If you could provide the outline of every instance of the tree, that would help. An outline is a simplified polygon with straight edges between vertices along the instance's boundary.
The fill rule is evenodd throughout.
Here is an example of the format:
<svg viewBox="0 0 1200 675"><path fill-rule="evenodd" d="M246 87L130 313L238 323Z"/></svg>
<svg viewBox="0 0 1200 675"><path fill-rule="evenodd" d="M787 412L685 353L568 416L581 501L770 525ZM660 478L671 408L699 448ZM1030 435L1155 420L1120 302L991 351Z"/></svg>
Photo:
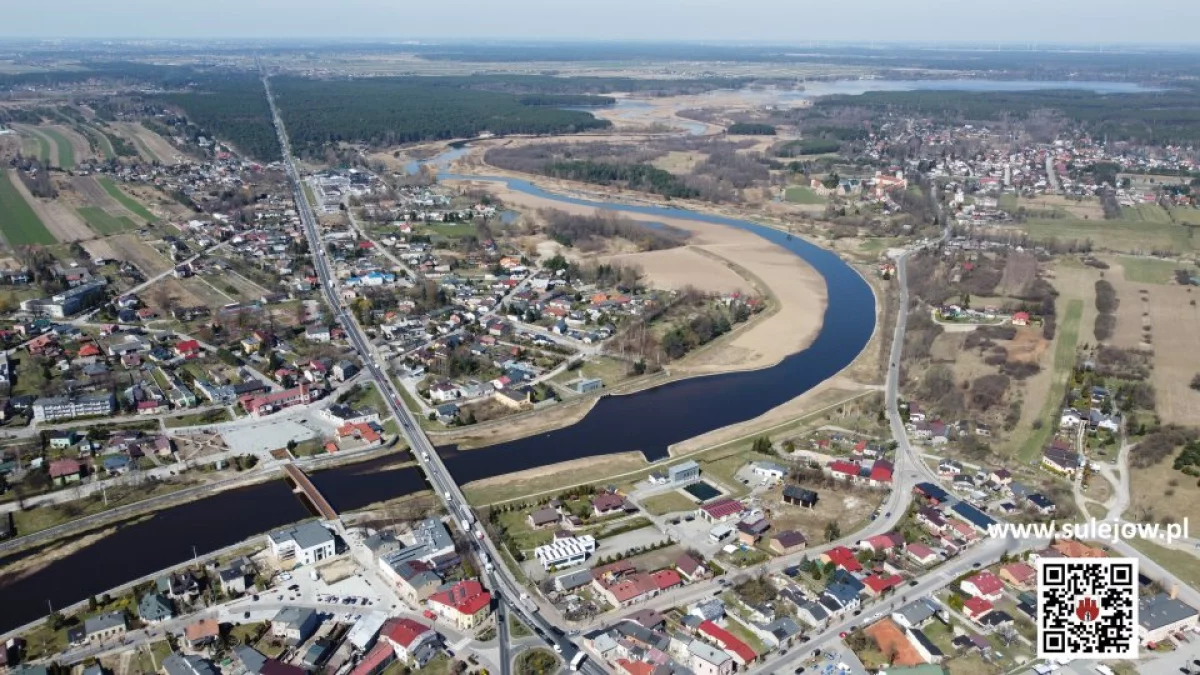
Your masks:
<svg viewBox="0 0 1200 675"><path fill-rule="evenodd" d="M827 542L832 542L841 537L840 527L836 521L830 521L825 528L825 536Z"/></svg>
<svg viewBox="0 0 1200 675"><path fill-rule="evenodd" d="M952 593L947 599L946 604L953 610L960 613L963 609L964 603L964 598L960 595L956 593Z"/></svg>

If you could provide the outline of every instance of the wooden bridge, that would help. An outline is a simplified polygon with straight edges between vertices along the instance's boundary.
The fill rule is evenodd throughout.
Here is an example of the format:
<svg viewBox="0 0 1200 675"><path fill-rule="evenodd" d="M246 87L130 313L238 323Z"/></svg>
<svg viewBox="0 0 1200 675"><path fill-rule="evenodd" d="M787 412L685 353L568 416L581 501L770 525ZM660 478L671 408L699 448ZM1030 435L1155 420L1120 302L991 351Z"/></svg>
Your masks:
<svg viewBox="0 0 1200 675"><path fill-rule="evenodd" d="M283 465L285 477L293 487L293 491L303 495L325 521L338 521L340 517L303 471L293 463L288 462Z"/></svg>

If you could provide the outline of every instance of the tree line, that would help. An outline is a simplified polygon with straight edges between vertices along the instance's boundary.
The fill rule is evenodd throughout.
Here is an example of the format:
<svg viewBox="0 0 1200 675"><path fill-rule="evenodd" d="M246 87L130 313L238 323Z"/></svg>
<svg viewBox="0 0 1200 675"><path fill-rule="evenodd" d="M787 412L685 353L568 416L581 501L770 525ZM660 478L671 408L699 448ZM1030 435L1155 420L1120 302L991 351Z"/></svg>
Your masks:
<svg viewBox="0 0 1200 675"><path fill-rule="evenodd" d="M735 135L776 135L776 128L772 125L764 123L737 122L728 126L726 130L728 134Z"/></svg>
<svg viewBox="0 0 1200 675"><path fill-rule="evenodd" d="M546 222L546 232L554 240L565 246L589 250L601 248L603 239L622 238L634 243L643 251L667 249L683 245L689 236L687 232L674 227L664 226L655 227L615 214L599 211L592 215L577 215L554 209L542 209L538 214Z"/></svg>

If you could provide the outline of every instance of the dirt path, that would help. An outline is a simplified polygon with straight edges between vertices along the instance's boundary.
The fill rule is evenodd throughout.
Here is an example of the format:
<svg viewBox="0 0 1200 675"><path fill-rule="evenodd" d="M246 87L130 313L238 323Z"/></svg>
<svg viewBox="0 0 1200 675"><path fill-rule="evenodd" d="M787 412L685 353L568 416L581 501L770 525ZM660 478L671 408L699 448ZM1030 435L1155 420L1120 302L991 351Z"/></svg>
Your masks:
<svg viewBox="0 0 1200 675"><path fill-rule="evenodd" d="M60 242L69 242L90 239L96 236L82 219L64 203L58 200L44 200L33 197L17 175L15 170L11 170L11 181L17 190L31 207L52 235Z"/></svg>

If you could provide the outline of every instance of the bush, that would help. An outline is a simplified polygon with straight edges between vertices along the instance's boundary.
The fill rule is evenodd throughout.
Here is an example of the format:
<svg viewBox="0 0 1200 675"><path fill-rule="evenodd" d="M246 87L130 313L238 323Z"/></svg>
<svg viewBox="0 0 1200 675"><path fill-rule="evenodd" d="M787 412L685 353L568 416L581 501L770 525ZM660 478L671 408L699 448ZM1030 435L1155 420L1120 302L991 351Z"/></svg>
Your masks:
<svg viewBox="0 0 1200 675"><path fill-rule="evenodd" d="M1101 341L1108 340L1114 334L1116 323L1116 317L1112 314L1098 314L1095 321L1094 330L1094 335L1096 340Z"/></svg>
<svg viewBox="0 0 1200 675"><path fill-rule="evenodd" d="M970 399L973 406L985 411L999 403L1003 398L1009 385L1010 378L1002 374L989 374L976 379L970 387Z"/></svg>
<svg viewBox="0 0 1200 675"><path fill-rule="evenodd" d="M1095 305L1098 311L1103 314L1108 314L1116 311L1119 305L1119 301L1115 289L1110 282L1102 279L1095 282L1095 290L1096 294Z"/></svg>

